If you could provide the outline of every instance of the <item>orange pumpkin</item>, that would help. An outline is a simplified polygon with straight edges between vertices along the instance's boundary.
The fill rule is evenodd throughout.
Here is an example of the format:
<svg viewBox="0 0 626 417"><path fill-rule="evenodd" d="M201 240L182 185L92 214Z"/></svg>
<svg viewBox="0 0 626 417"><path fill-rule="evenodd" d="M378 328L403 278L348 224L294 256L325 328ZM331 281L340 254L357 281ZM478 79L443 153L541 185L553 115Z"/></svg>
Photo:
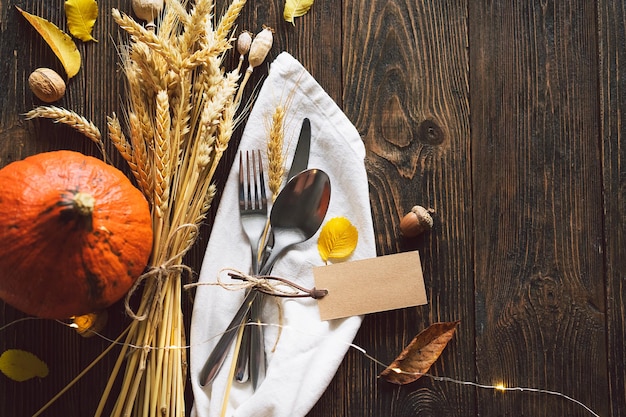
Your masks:
<svg viewBox="0 0 626 417"><path fill-rule="evenodd" d="M35 155L8 165L0 170L0 298L23 312L40 317L62 319L90 313L107 307L121 298L144 270L151 254L153 238L149 206L141 192L135 188L121 171L95 158L71 151L55 151Z"/></svg>

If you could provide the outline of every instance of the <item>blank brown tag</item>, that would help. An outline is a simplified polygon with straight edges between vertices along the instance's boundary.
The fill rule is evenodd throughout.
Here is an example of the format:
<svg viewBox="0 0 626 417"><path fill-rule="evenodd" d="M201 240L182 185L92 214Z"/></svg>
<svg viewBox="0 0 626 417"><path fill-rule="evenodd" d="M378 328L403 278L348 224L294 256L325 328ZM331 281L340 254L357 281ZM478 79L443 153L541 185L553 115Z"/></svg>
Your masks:
<svg viewBox="0 0 626 417"><path fill-rule="evenodd" d="M419 254L417 251L409 252L356 261L349 261L313 268L316 289L327 289L329 293L318 301L321 320L327 320L427 304L427 300Z"/></svg>

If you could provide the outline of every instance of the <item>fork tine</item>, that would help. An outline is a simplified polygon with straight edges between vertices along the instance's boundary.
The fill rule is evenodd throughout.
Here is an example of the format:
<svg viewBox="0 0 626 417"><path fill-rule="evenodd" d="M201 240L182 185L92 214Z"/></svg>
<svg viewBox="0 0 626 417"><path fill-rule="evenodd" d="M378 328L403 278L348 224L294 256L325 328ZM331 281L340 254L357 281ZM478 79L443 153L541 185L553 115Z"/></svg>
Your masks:
<svg viewBox="0 0 626 417"><path fill-rule="evenodd" d="M246 151L246 163L247 169L246 167L247 175L247 203L246 208L249 209L254 209L254 207L252 197L252 188L251 171L251 167L249 155L248 151ZM256 180L254 177L254 181L255 193L256 195ZM254 159L254 154L253 157Z"/></svg>
<svg viewBox="0 0 626 417"><path fill-rule="evenodd" d="M264 174L261 155L261 150L257 150L258 154L259 164L258 162L259 170L259 174L258 176L260 184L261 200L259 206L260 209L266 209L267 207L267 199L266 195L264 178Z"/></svg>
<svg viewBox="0 0 626 417"><path fill-rule="evenodd" d="M242 151L240 151L239 156L239 162L240 166L239 171L239 205L240 210L244 210L246 206L245 201L245 192L244 179L243 164L243 160Z"/></svg>
<svg viewBox="0 0 626 417"><path fill-rule="evenodd" d="M258 175L256 161L256 153L252 150L252 162L251 162L253 174L253 179L252 179L254 186L254 200L250 199L250 209L256 209L260 208L259 203L259 192Z"/></svg>

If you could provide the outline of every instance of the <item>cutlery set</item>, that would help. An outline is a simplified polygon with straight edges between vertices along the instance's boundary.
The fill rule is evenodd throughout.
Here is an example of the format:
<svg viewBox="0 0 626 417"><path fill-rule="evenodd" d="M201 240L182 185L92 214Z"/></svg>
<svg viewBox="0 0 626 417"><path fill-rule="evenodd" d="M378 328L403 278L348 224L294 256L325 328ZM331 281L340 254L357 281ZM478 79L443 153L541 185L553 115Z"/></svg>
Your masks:
<svg viewBox="0 0 626 417"><path fill-rule="evenodd" d="M318 169L307 169L310 148L311 128L309 119L304 118L302 127L288 176L288 181L275 200L268 219L267 201L261 154L259 150L244 153L240 151L239 184L239 209L242 228L250 243L252 260L250 274L262 276L271 273L274 263L292 246L310 239L317 231L321 225L328 209L330 198L330 179L326 173ZM200 374L200 385L205 386L212 382L223 365L240 326L245 325L235 374L237 381L244 382L249 379L255 390L265 375L266 363L262 325L260 319L263 301L263 294L251 287L248 291L240 307L208 358Z"/></svg>

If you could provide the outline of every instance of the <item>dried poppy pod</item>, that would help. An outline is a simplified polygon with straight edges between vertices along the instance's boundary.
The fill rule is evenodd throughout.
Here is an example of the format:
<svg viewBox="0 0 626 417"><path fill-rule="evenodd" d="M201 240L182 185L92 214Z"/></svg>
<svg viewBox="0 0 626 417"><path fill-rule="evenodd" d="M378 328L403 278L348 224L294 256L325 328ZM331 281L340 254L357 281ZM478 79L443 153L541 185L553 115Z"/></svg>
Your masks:
<svg viewBox="0 0 626 417"><path fill-rule="evenodd" d="M243 31L238 37L236 47L237 45L237 50L241 56L242 56L246 55L249 51L252 43L252 34L248 31Z"/></svg>
<svg viewBox="0 0 626 417"><path fill-rule="evenodd" d="M412 207L411 211L402 218L400 224L400 230L403 236L410 237L415 237L431 229L433 225L433 219L431 215L432 210L427 209L421 206L417 205Z"/></svg>
<svg viewBox="0 0 626 417"><path fill-rule="evenodd" d="M252 69L262 64L269 52L273 44L273 29L263 25L263 30L256 35L250 46L248 59L249 65L248 71L252 72Z"/></svg>
<svg viewBox="0 0 626 417"><path fill-rule="evenodd" d="M132 7L133 11L138 18L146 21L146 29L154 30L156 26L154 21L161 12L164 6L164 0L132 0Z"/></svg>

